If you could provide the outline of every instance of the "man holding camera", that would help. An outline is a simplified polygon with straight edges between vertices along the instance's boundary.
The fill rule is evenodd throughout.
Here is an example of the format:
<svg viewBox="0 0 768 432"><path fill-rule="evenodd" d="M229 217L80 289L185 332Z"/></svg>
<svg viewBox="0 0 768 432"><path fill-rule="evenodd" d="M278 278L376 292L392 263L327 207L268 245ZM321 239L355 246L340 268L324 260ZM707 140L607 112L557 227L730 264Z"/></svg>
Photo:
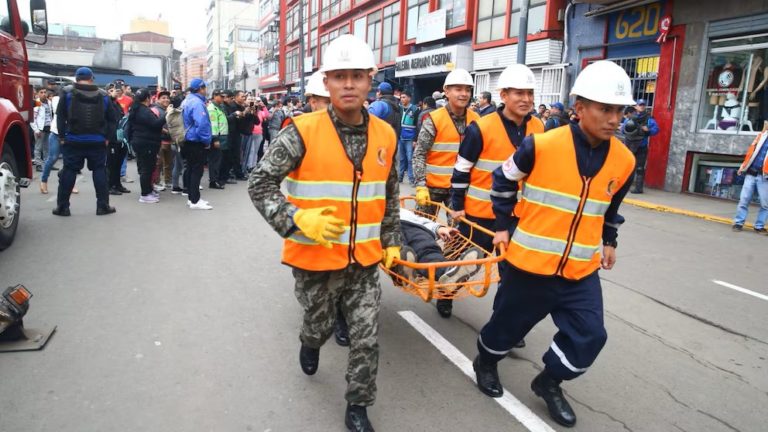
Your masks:
<svg viewBox="0 0 768 432"><path fill-rule="evenodd" d="M659 130L657 123L646 110L647 102L643 99L638 99L635 108L635 113L629 117L622 127L625 143L635 156L636 162L634 186L630 192L636 194L643 193L644 177L648 151L649 137L658 134Z"/></svg>

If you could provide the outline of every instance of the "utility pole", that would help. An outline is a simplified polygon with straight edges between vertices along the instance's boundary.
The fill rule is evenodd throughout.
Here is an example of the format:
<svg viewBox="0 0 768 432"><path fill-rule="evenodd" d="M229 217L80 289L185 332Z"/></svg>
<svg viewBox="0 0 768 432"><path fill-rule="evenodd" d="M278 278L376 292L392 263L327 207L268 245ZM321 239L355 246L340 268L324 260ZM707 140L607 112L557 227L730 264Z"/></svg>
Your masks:
<svg viewBox="0 0 768 432"><path fill-rule="evenodd" d="M305 70L304 69L304 60L305 56L304 47L305 42L304 31L304 20L303 13L305 1L302 0L297 7L299 8L299 54L299 60L298 65L299 69L300 91L300 98L304 97L305 90L304 77Z"/></svg>
<svg viewBox="0 0 768 432"><path fill-rule="evenodd" d="M522 0L521 7L519 25L519 33L517 51L517 64L525 64L526 60L527 37L528 33L528 22L529 0Z"/></svg>

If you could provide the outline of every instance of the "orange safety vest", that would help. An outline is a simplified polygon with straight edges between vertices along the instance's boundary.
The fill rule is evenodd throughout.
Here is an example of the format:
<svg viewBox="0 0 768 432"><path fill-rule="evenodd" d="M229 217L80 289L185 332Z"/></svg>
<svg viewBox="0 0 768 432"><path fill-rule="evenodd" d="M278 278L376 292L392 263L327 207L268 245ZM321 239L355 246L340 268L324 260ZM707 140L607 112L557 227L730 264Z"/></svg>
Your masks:
<svg viewBox="0 0 768 432"><path fill-rule="evenodd" d="M463 137L458 132L449 112L446 107L442 107L428 114L435 125L436 133L433 145L427 155L426 162L426 183L428 187L448 189L451 185L451 178L458 153L459 145ZM467 124L480 119L479 115L471 109L466 109L466 120Z"/></svg>
<svg viewBox="0 0 768 432"><path fill-rule="evenodd" d="M513 266L530 273L548 276L558 276L571 280L580 280L596 271L600 266L600 250L605 213L608 209L613 195L624 185L634 171L635 157L615 136L610 139L608 154L600 171L593 178L582 177L579 172L575 147L571 128L558 128L535 136L535 164L531 173L524 180L521 201L516 205L515 214L520 220L511 239L505 257Z"/></svg>
<svg viewBox="0 0 768 432"><path fill-rule="evenodd" d="M509 138L499 113L495 112L478 119L476 123L481 133L483 146L482 150L477 161L470 171L470 180L465 200L465 208L466 214L475 217L489 219L495 219L491 202L492 172L506 161L515 152L516 148ZM526 124L526 136L536 133L544 133L544 126L540 119L532 116Z"/></svg>
<svg viewBox="0 0 768 432"><path fill-rule="evenodd" d="M768 145L768 132L762 132L753 141L748 150L745 158L740 168L740 172L746 172L754 161L763 145ZM762 167L762 175L768 175L768 156L763 160Z"/></svg>
<svg viewBox="0 0 768 432"><path fill-rule="evenodd" d="M362 162L362 171L356 171L344 148L327 110L322 110L290 119L300 134L306 150L300 166L290 173L285 180L288 201L300 209L334 206L338 209L333 215L343 220L345 231L338 239L332 240L332 249L327 249L296 231L285 240L282 261L289 266L311 271L329 271L342 269L355 262L363 266L370 266L380 262L382 255L382 246L380 240L380 230L386 207L386 184L392 165L396 148L396 138L390 125L373 116L369 116L367 136L367 150Z"/></svg>

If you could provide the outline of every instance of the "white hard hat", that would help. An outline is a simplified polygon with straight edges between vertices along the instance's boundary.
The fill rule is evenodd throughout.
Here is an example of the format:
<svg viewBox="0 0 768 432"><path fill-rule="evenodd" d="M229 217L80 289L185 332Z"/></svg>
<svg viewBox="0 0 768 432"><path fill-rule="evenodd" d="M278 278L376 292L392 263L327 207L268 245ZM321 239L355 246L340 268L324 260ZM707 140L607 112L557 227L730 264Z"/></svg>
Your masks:
<svg viewBox="0 0 768 432"><path fill-rule="evenodd" d="M331 97L325 86L323 80L324 76L322 72L318 71L311 75L308 81L305 91L305 96L310 96Z"/></svg>
<svg viewBox="0 0 768 432"><path fill-rule="evenodd" d="M497 90L501 90L509 88L522 89L535 89L536 82L534 74L525 64L513 64L506 67L500 74L497 85Z"/></svg>
<svg viewBox="0 0 768 432"><path fill-rule="evenodd" d="M444 88L451 85L463 85L474 86L473 80L470 74L467 70L458 68L451 71L447 76L444 84Z"/></svg>
<svg viewBox="0 0 768 432"><path fill-rule="evenodd" d="M373 52L366 42L359 38L349 34L337 37L329 44L323 56L323 63L319 72L324 72L336 70L356 69L373 70L374 73L378 70Z"/></svg>
<svg viewBox="0 0 768 432"><path fill-rule="evenodd" d="M632 94L632 87L630 79L625 70L612 61L600 60L589 65L578 75L571 91L571 96L579 96L593 101L607 104L629 106L635 104Z"/></svg>

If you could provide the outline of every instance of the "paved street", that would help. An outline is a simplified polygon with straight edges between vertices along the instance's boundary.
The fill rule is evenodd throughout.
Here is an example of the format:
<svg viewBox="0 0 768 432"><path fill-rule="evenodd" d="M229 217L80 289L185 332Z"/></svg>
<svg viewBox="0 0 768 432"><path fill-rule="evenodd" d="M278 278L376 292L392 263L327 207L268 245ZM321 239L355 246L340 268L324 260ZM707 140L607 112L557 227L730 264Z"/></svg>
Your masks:
<svg viewBox="0 0 768 432"><path fill-rule="evenodd" d="M331 341L322 349L319 374L307 378L298 366L300 310L294 296L290 271L280 264L281 241L252 207L243 182L221 191L202 191L215 210L194 212L184 206L186 198L165 192L159 205L138 204L138 184L128 185L135 193L111 199L119 213L97 218L90 174L86 169L68 219L51 216L55 194L40 195L37 180L23 194L23 218L15 245L0 255L0 281L4 286L22 282L34 293L26 326L58 325L58 330L43 352L0 353L0 430L10 432L61 431L342 431L343 427L346 351ZM625 206L621 212L628 220L620 232L617 269L602 274L609 341L594 366L581 379L563 385L579 417L574 431L764 431L768 398L768 301L714 282L720 281L768 296L764 274L768 238L746 231L734 235L727 225ZM479 392L467 376L398 313L410 310L470 360L474 357L476 333L488 318L494 291L484 298L458 301L451 320L440 319L432 306L403 293L384 277L380 338L379 400L368 413L379 431L522 431L526 428L499 404ZM504 388L555 430L565 430L549 420L544 404L528 388L555 331L548 319L527 336L528 346L498 365ZM53 175L49 186L55 191L57 179Z"/></svg>

